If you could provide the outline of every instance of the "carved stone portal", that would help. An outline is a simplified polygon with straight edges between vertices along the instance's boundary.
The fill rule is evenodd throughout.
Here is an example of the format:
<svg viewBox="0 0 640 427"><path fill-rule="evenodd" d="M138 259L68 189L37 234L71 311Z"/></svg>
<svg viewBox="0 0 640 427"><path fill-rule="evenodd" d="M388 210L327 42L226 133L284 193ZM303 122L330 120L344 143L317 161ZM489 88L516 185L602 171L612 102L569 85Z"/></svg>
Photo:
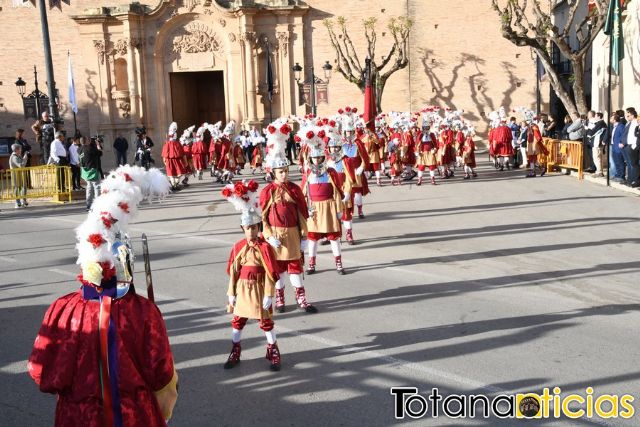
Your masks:
<svg viewBox="0 0 640 427"><path fill-rule="evenodd" d="M173 40L173 52L179 53L221 52L222 48L222 43L216 33L210 30L205 24L194 22L185 27L186 34L178 36Z"/></svg>

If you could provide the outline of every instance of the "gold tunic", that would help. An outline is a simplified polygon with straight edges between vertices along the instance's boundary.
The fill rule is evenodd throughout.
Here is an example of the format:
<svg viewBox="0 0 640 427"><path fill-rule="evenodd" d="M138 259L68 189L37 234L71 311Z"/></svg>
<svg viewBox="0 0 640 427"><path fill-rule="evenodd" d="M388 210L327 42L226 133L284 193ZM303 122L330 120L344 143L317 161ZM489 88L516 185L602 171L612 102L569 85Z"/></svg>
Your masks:
<svg viewBox="0 0 640 427"><path fill-rule="evenodd" d="M238 316L253 319L267 319L271 318L271 314L262 308L263 300L264 296L274 296L275 292L275 282L267 272L262 256L258 247L248 243L242 248L240 252L235 258L231 268L227 296L236 296L236 303L233 313ZM243 266L252 267L261 267L265 269L265 272L257 274L254 279L243 279L239 278Z"/></svg>
<svg viewBox="0 0 640 427"><path fill-rule="evenodd" d="M298 217L298 226L292 227L280 227L271 225L267 220L270 210L276 204L283 203L290 203L296 205L295 201L287 192L277 188L272 194L272 199L268 207L263 212L263 235L265 239L273 236L281 242L281 246L274 250L277 261L289 261L301 259L301 251L300 242L302 238L306 239L307 231L307 222L296 207L296 213Z"/></svg>

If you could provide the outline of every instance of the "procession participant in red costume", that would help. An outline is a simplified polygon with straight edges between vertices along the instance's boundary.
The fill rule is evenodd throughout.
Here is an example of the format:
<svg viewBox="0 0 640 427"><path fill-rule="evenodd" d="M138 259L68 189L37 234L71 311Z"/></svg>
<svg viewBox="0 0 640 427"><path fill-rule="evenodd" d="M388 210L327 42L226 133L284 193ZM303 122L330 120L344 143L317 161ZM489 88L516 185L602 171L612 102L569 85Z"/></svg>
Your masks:
<svg viewBox="0 0 640 427"><path fill-rule="evenodd" d="M193 158L192 153L193 136L193 132L195 128L195 124L183 131L183 134L180 139L180 142L183 148L185 163L185 174L182 183L183 186L189 186L188 181L188 176L194 174Z"/></svg>
<svg viewBox="0 0 640 427"><path fill-rule="evenodd" d="M537 118L532 110L525 110L525 120L527 124L527 158L530 164L530 171L527 175L527 177L536 177L536 170L539 170L540 176L545 176L547 165L547 156L549 155L549 151L544 144L539 126L536 122Z"/></svg>
<svg viewBox="0 0 640 427"><path fill-rule="evenodd" d="M401 145L400 149L402 154L403 173L402 174L404 180L412 180L417 174L413 169L416 163L416 154L415 156L416 147L419 137L418 135L417 122L412 116L406 124L405 131L401 140Z"/></svg>
<svg viewBox="0 0 640 427"><path fill-rule="evenodd" d="M251 169L252 174L255 174L256 169L260 168L260 174L264 173L263 165L264 157L265 157L263 147L263 143L265 140L263 136L252 137L253 150L252 153L251 165L252 171Z"/></svg>
<svg viewBox="0 0 640 427"><path fill-rule="evenodd" d="M198 128L196 132L195 139L191 148L193 167L198 178L198 180L203 180L203 172L206 167L206 163L207 151L206 145L204 141L204 135L207 129L208 123L204 123L201 127Z"/></svg>
<svg viewBox="0 0 640 427"><path fill-rule="evenodd" d="M221 140L222 135L220 127L222 123L220 121L215 124L209 124L207 128L211 136L211 140L209 146L209 163L211 167L211 176L217 178L217 182L220 182L220 177L223 173L217 168L220 158L222 149Z"/></svg>
<svg viewBox="0 0 640 427"><path fill-rule="evenodd" d="M341 249L340 243L341 235L340 215L343 210L343 198L342 183L336 170L328 166L325 161L326 157L325 138L329 138L325 130L319 127L309 127L300 129L298 134L309 148L310 165L303 177L301 186L309 208L309 217L307 221L309 265L307 269L307 274L313 274L316 269L316 263L318 240L326 238L330 243L337 271L341 275L345 274L342 264Z"/></svg>
<svg viewBox="0 0 640 427"><path fill-rule="evenodd" d="M464 142L462 146L462 159L464 166L465 176L464 174L464 179L468 179L477 177L477 173L475 171L476 166L475 153L475 144L473 138L475 135L475 131L473 127L467 124L466 128L464 130L465 138Z"/></svg>
<svg viewBox="0 0 640 427"><path fill-rule="evenodd" d="M246 160L242 143L242 139L236 139L235 144L233 148L233 156L236 166L235 173L241 176L241 172L244 167L246 163Z"/></svg>
<svg viewBox="0 0 640 427"><path fill-rule="evenodd" d="M444 179L447 179L454 176L454 172L452 169L452 165L455 160L455 151L453 146L454 140L453 141L454 136L453 132L450 128L450 123L446 120L444 120L441 125L437 145L437 155L438 165L441 169L441 174Z"/></svg>
<svg viewBox="0 0 640 427"><path fill-rule="evenodd" d="M423 181L423 175L425 170L429 170L431 184L436 186L435 175L435 171L437 167L436 151L437 151L436 141L437 141L435 134L431 132L429 119L423 115L423 120L422 131L419 136L420 137L417 149L418 183L417 181L418 186L422 185Z"/></svg>
<svg viewBox="0 0 640 427"><path fill-rule="evenodd" d="M314 313L318 310L307 301L305 289L303 285L303 254L307 247L307 227L308 209L305 198L300 187L288 179L289 171L289 162L285 153L287 140L292 129L285 119L278 119L267 127L267 146L268 150L266 161L268 170L273 176L273 180L262 191L260 195L260 206L262 210L263 226L263 235L266 240L275 250L279 270L280 278L276 283L276 311L285 312L285 281L288 277L295 290L296 300L299 307L307 313Z"/></svg>
<svg viewBox="0 0 640 427"><path fill-rule="evenodd" d="M271 247L259 234L262 221L262 216L258 201L258 184L252 180L247 183L228 184L221 194L241 212L241 227L246 237L234 244L227 265L227 272L229 276L228 295L228 311L233 313L232 326L232 349L224 368L229 369L240 363L241 349L241 333L249 318L258 320L260 329L264 330L267 340L267 350L266 359L271 362L270 370L280 371L281 363L281 355L277 344L272 315L272 304L275 291L275 284L279 277L277 260Z"/></svg>
<svg viewBox="0 0 640 427"><path fill-rule="evenodd" d="M137 294L133 284L133 253L126 234L128 222L144 197L164 196L170 191L166 177L157 169L146 170L136 166L121 166L102 181L102 194L94 200L92 210L76 232L81 274L77 277L81 285L79 289L56 300L46 312L27 365L29 373L42 392L57 394L55 426L166 426L177 399L177 376L164 322L157 306L151 301Z"/></svg>
<svg viewBox="0 0 640 427"><path fill-rule="evenodd" d="M456 164L455 162L456 167L462 167L464 164L462 158L463 149L463 145L465 141L465 136L462 127L462 122L458 119L454 124L454 148L456 159Z"/></svg>
<svg viewBox="0 0 640 427"><path fill-rule="evenodd" d="M346 238L350 245L354 242L350 224L352 220L354 211L353 205L357 206L359 218L364 218L363 207L363 197L370 193L367 180L364 171L369 167L369 158L365 147L361 140L356 138L355 131L356 108L347 107L343 110L339 110L342 137L342 145L343 161L345 168L345 179L350 181L352 206L343 212L346 231Z"/></svg>
<svg viewBox="0 0 640 427"><path fill-rule="evenodd" d="M385 151L388 138L384 131L385 126L383 118L379 116L375 121L375 133L373 134L376 138L369 138L365 143L370 160L370 164L369 171L374 173L376 178L376 183L378 186L382 186L381 178L385 171ZM366 145L368 141L370 145ZM377 151L372 151L377 149Z"/></svg>
<svg viewBox="0 0 640 427"><path fill-rule="evenodd" d="M513 134L507 124L507 116L504 107L501 107L498 113L499 117L499 124L493 131L491 135L493 142L493 151L496 158L496 166L502 171L506 165L507 169L511 169L510 162L514 153L512 144Z"/></svg>
<svg viewBox="0 0 640 427"><path fill-rule="evenodd" d="M231 120L225 127L222 133L220 140L221 147L220 150L220 155L218 159L217 168L221 173L219 181L226 182L231 182L233 178L235 169L235 159L233 155L233 146L231 139L235 131L235 121Z"/></svg>
<svg viewBox="0 0 640 427"><path fill-rule="evenodd" d="M179 190L179 183L180 177L186 174L186 162L184 156L184 151L182 146L178 140L177 132L178 128L176 123L172 122L169 128L166 141L162 149L162 156L165 166L166 174L168 177L173 191Z"/></svg>

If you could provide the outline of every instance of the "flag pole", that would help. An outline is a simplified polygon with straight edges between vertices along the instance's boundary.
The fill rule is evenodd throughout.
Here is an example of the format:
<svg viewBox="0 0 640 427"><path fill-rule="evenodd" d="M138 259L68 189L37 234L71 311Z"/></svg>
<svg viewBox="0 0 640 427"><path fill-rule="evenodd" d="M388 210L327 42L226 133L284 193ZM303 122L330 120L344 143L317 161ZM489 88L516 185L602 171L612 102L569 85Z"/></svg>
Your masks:
<svg viewBox="0 0 640 427"><path fill-rule="evenodd" d="M74 124L74 138L78 136L78 130L77 126L76 113L74 108L72 108ZM70 50L68 50L68 64L70 67ZM75 99L75 87L73 88L74 94L74 103L76 102ZM71 73L71 71L68 72Z"/></svg>
<svg viewBox="0 0 640 427"><path fill-rule="evenodd" d="M610 186L610 171L611 167L610 150L610 146L613 141L612 127L611 123L612 111L612 79L613 45L613 31L611 31L609 35L609 63L608 67L607 108L607 119L608 137L609 141L605 145L605 157L608 164L606 180L607 186ZM619 0L611 0L612 2Z"/></svg>

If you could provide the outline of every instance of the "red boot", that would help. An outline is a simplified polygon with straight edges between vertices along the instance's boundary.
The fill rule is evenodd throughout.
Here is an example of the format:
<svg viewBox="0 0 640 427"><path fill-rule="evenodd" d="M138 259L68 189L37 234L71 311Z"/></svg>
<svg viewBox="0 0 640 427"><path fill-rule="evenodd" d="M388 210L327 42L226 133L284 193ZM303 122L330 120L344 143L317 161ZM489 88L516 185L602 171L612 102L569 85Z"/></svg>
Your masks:
<svg viewBox="0 0 640 427"><path fill-rule="evenodd" d="M416 185L419 186L421 186L423 182L423 177L419 177L419 178Z"/></svg>
<svg viewBox="0 0 640 427"><path fill-rule="evenodd" d="M358 206L358 216L360 219L364 219L365 217L365 215L363 213L363 208L360 204L360 206Z"/></svg>
<svg viewBox="0 0 640 427"><path fill-rule="evenodd" d="M336 269L338 273L338 274L342 275L346 274L344 270L342 265L341 256L336 256L335 259Z"/></svg>
<svg viewBox="0 0 640 427"><path fill-rule="evenodd" d="M285 312L285 298L284 289L276 289L276 312L281 313Z"/></svg>
<svg viewBox="0 0 640 427"><path fill-rule="evenodd" d="M314 274L316 270L316 258L315 256L311 256L309 260L309 264L307 270L306 268L306 273L309 274Z"/></svg>
<svg viewBox="0 0 640 427"><path fill-rule="evenodd" d="M233 343L233 346L230 354L227 361L224 365L224 369L230 369L236 366L240 361L241 351L241 347L240 342L236 343Z"/></svg>
<svg viewBox="0 0 640 427"><path fill-rule="evenodd" d="M298 287L300 288L295 288L296 300L300 308L307 313L317 313L317 308L311 304L306 300L306 295L304 287Z"/></svg>
<svg viewBox="0 0 640 427"><path fill-rule="evenodd" d="M382 187L381 178L377 177L379 178L376 178L376 182L379 187Z"/></svg>
<svg viewBox="0 0 640 427"><path fill-rule="evenodd" d="M432 176L431 179L431 184L433 185L437 185L436 180L434 176Z"/></svg>
<svg viewBox="0 0 640 427"><path fill-rule="evenodd" d="M267 347L266 359L270 361L271 363L270 369L273 371L279 371L281 367L281 358L279 350L277 343L272 344L268 344Z"/></svg>
<svg viewBox="0 0 640 427"><path fill-rule="evenodd" d="M348 229L346 232L346 240L349 245L353 245L355 244L353 236L352 229Z"/></svg>

